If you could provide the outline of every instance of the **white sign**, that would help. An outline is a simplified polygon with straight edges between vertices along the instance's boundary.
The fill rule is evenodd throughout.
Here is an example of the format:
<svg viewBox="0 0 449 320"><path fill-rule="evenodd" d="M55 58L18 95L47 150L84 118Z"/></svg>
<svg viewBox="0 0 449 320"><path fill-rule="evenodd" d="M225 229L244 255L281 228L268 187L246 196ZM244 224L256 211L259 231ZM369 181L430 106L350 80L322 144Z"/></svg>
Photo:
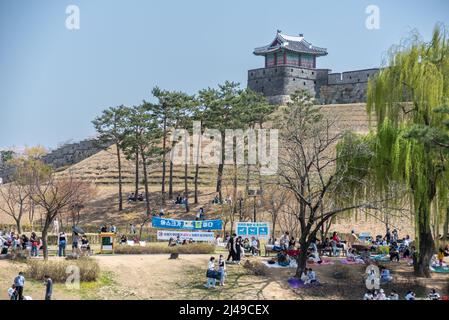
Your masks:
<svg viewBox="0 0 449 320"><path fill-rule="evenodd" d="M249 238L253 237L258 238L268 238L269 234L269 223L267 222L237 222L236 225L236 232L237 236L241 236L243 238Z"/></svg>
<svg viewBox="0 0 449 320"><path fill-rule="evenodd" d="M192 239L193 241L206 242L210 242L214 241L214 233L212 232L192 232L174 231L170 231L160 230L158 231L157 232L157 239L160 240L168 240L172 238L176 240L179 234L180 241L181 240L187 240Z"/></svg>

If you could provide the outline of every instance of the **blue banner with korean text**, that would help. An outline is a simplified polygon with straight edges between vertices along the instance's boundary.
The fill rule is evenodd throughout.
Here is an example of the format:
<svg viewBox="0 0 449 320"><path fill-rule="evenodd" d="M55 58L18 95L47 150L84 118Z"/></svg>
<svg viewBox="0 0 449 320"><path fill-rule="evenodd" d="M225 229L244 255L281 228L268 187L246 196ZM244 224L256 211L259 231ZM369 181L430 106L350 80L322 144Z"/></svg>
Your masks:
<svg viewBox="0 0 449 320"><path fill-rule="evenodd" d="M249 238L253 237L258 238L268 238L269 234L269 223L267 222L237 222L236 225L236 232L237 236L240 236L244 238Z"/></svg>
<svg viewBox="0 0 449 320"><path fill-rule="evenodd" d="M222 220L200 220L196 221L186 220L168 219L164 218L154 217L152 219L152 228L173 229L196 230L222 230Z"/></svg>

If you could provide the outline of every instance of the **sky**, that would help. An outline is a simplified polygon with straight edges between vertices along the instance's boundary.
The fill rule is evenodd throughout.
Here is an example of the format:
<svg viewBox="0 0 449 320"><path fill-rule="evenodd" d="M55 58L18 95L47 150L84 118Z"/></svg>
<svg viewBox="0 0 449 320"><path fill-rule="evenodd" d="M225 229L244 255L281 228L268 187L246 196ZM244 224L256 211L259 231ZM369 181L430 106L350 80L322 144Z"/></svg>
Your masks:
<svg viewBox="0 0 449 320"><path fill-rule="evenodd" d="M94 130L91 121L106 108L121 105L138 105L143 99L152 101L151 90L155 85L168 90L178 90L193 94L203 88L214 87L226 80L236 81L246 88L247 70L264 66L263 58L252 54L254 48L268 44L273 40L278 29L289 35L304 34L305 38L314 45L327 48L329 55L318 59L317 67L339 72L379 66L387 49L416 29L428 40L436 22L442 22L449 26L449 1L445 0L339 0L318 1L286 0L229 0L225 1L207 0L68 0L0 0L0 148L40 145L50 148L71 140L76 141L93 136ZM79 29L72 30L66 27L66 7L75 4L79 9ZM370 4L379 7L379 29L367 29L365 22L369 15L365 10Z"/></svg>

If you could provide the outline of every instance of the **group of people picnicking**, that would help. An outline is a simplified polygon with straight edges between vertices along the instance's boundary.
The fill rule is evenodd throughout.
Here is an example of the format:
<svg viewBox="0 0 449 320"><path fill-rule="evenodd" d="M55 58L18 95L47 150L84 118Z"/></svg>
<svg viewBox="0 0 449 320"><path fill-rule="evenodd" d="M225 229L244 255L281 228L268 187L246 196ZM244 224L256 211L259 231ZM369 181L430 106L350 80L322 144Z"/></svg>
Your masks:
<svg viewBox="0 0 449 320"><path fill-rule="evenodd" d="M382 288L381 288L377 290L369 290L364 294L363 299L364 300L400 300L400 297L398 293L394 290L393 289L389 295L388 296ZM428 300L439 300L441 299L441 295L435 290L437 289L432 289L429 293L426 298ZM406 300L417 300L416 295L414 291L410 290L408 290L405 295L404 298Z"/></svg>
<svg viewBox="0 0 449 320"><path fill-rule="evenodd" d="M245 252L252 255L258 255L260 252L260 241L255 237L251 237L251 239L238 236L234 233L231 236L229 233L226 233L225 238L226 248L229 252L228 256L226 260L231 261L238 264L245 255Z"/></svg>
<svg viewBox="0 0 449 320"><path fill-rule="evenodd" d="M216 194L213 199L212 202L212 204L226 204L231 205L232 203L232 197L229 195L225 197L225 198L220 201L220 199L219 194Z"/></svg>
<svg viewBox="0 0 449 320"><path fill-rule="evenodd" d="M127 197L128 202L135 202L139 201L143 202L144 201L144 197L143 193L138 193L137 195L134 193L129 193Z"/></svg>
<svg viewBox="0 0 449 320"><path fill-rule="evenodd" d="M12 284L10 288L8 288L7 292L10 300L31 300L33 299L29 296L24 295L25 279L24 273L21 270L14 279ZM45 296L44 294L45 300L51 300L53 292L53 281L49 275L44 275Z"/></svg>
<svg viewBox="0 0 449 320"><path fill-rule="evenodd" d="M181 239L180 235L177 235L176 239L172 237L169 239L168 246L171 247L179 245L185 245L193 243L195 243L195 242L192 238L186 239Z"/></svg>

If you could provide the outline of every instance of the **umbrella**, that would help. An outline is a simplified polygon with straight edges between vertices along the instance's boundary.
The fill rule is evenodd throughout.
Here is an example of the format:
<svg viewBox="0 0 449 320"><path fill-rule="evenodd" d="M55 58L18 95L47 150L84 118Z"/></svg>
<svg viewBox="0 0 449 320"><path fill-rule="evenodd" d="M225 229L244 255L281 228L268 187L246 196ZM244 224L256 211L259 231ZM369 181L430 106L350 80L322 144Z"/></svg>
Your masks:
<svg viewBox="0 0 449 320"><path fill-rule="evenodd" d="M78 234L85 234L84 230L77 226L73 226L72 229L72 231Z"/></svg>

